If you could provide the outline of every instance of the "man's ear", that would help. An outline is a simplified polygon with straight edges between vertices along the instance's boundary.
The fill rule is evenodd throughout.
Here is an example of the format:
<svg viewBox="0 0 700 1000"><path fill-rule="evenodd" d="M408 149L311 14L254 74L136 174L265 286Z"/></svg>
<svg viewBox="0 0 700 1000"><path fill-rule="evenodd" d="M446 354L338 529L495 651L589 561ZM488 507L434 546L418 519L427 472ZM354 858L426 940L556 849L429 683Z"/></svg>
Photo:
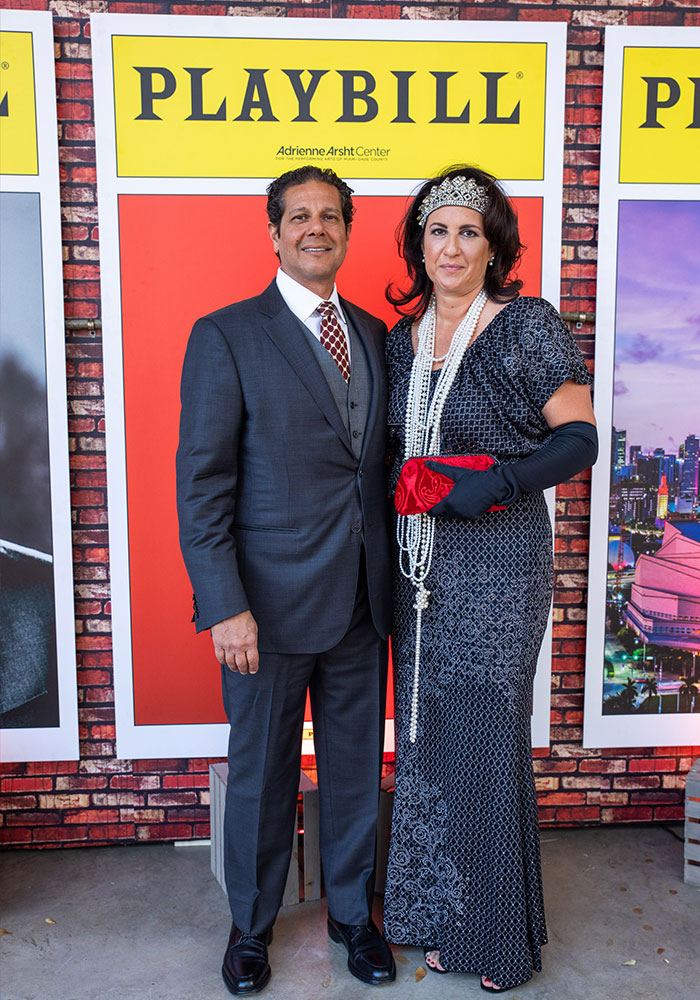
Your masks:
<svg viewBox="0 0 700 1000"><path fill-rule="evenodd" d="M349 223L346 227L346 238L349 239L351 234L352 227L352 223Z"/></svg>
<svg viewBox="0 0 700 1000"><path fill-rule="evenodd" d="M271 222L268 222L267 229L273 244L274 252L278 255L279 237L279 230L277 225Z"/></svg>

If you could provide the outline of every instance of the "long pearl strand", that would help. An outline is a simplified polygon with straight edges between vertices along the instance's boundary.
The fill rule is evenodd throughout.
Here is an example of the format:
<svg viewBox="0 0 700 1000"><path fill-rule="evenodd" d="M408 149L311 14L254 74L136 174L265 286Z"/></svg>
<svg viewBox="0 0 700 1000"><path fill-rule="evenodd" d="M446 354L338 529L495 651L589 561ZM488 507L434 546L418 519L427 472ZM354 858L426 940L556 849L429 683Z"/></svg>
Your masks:
<svg viewBox="0 0 700 1000"><path fill-rule="evenodd" d="M455 331L435 388L432 399L429 404L436 322L436 303L434 294L418 328L418 345L411 371L406 408L404 462L412 457L439 455L441 423L444 406L465 352L472 342L477 325L488 296L482 287ZM409 736L410 743L415 743L417 734L422 614L427 607L430 593L424 585L431 568L434 543L436 519L424 513L410 515L399 515L397 522L397 539L399 547L399 564L402 574L415 586L416 636Z"/></svg>

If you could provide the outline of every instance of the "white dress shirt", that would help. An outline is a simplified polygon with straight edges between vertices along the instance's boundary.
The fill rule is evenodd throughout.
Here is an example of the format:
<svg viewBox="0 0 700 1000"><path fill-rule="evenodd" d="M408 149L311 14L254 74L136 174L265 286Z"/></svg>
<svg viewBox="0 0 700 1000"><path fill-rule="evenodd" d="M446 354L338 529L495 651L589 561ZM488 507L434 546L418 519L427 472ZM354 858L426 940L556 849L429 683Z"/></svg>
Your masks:
<svg viewBox="0 0 700 1000"><path fill-rule="evenodd" d="M347 322L340 305L337 289L334 283L331 295L325 300L316 293L302 285L279 268L276 277L277 287L285 302L294 315L303 323L316 339L320 342L321 330L321 315L316 311L320 302L329 301L334 305L340 326L345 335L349 359L351 350Z"/></svg>

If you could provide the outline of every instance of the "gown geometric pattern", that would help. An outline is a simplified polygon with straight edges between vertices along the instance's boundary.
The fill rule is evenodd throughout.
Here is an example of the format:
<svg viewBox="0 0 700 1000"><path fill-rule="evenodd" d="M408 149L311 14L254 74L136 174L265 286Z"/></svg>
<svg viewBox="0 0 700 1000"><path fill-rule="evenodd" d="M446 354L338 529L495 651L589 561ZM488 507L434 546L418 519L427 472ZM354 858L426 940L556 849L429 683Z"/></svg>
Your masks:
<svg viewBox="0 0 700 1000"><path fill-rule="evenodd" d="M396 696L396 782L384 914L386 939L396 944L439 947L441 964L450 971L486 975L502 988L522 984L541 968L540 948L547 941L542 892L537 813L530 736L532 686L540 646L549 615L552 587L552 532L543 493L526 494L503 511L487 513L477 521L437 518L432 566L428 580L429 606L423 611L417 741L408 742L415 636L414 587L400 572L395 549L395 595L392 643ZM516 461L545 444L550 432L540 410L566 379L585 385L592 381L572 334L549 302L520 296L498 313L467 350L444 408L441 427L442 455L489 454L502 463ZM401 319L387 337L391 484L394 489L403 461L406 397L413 356L409 319Z"/></svg>

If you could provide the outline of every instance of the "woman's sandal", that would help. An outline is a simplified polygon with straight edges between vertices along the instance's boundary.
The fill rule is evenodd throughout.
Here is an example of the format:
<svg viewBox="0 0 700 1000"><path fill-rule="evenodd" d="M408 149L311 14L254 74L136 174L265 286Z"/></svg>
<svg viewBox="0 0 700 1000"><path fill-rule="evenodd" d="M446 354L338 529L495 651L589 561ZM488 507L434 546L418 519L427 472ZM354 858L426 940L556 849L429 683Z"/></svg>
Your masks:
<svg viewBox="0 0 700 1000"><path fill-rule="evenodd" d="M480 985L482 990L494 994L499 994L516 987L497 987L490 978L491 977L483 976L480 979ZM493 984L491 986L485 985L484 979L486 979Z"/></svg>
<svg viewBox="0 0 700 1000"><path fill-rule="evenodd" d="M439 948L432 946L430 946L423 949L427 968L431 971L438 974L447 974L449 970L442 968L437 968L436 966L429 964L427 956L432 952L438 952L439 956Z"/></svg>

